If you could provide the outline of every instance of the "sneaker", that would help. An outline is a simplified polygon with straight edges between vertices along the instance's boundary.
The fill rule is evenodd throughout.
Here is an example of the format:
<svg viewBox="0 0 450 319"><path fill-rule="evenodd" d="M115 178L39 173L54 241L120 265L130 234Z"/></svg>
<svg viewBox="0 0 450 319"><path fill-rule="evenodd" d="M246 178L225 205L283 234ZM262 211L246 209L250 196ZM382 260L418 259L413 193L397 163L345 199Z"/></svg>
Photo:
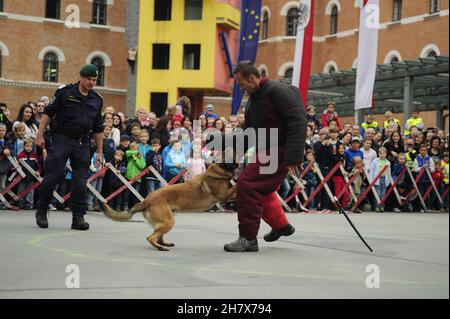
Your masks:
<svg viewBox="0 0 450 319"><path fill-rule="evenodd" d="M259 250L258 245L257 239L249 240L241 236L239 236L239 238L235 241L224 245L224 250L228 252L256 252Z"/></svg>
<svg viewBox="0 0 450 319"><path fill-rule="evenodd" d="M53 204L49 204L48 207L49 210L52 211L56 211L57 210L55 206Z"/></svg>
<svg viewBox="0 0 450 319"><path fill-rule="evenodd" d="M93 205L88 205L87 208L88 211L94 211L94 209Z"/></svg>
<svg viewBox="0 0 450 319"><path fill-rule="evenodd" d="M401 212L401 209L400 209L396 207L392 210L397 213Z"/></svg>
<svg viewBox="0 0 450 319"><path fill-rule="evenodd" d="M273 229L268 233L265 235L264 236L264 240L267 242L272 242L277 240L282 236L288 236L292 235L295 231L295 228L290 224L288 224L288 225L280 229Z"/></svg>

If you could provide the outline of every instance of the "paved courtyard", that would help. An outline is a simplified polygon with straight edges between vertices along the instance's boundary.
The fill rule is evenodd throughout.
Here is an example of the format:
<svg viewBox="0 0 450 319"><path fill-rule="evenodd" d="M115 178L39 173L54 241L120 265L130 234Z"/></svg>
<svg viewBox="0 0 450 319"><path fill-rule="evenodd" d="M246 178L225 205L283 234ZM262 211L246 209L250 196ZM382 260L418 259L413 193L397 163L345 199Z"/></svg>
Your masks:
<svg viewBox="0 0 450 319"><path fill-rule="evenodd" d="M152 230L139 214L131 222L119 223L107 219L100 213L91 213L86 217L92 226L89 232L70 231L71 215L65 212L50 213L50 229L39 229L34 223L34 212L26 211L16 212L0 211L0 298L253 298L449 298L449 217L448 213L432 214L369 213L350 216L361 233L374 250L371 254L356 235L343 216L336 214L289 214L288 218L298 231L290 237L283 237L275 243L265 243L261 236L269 230L266 224L261 225L258 253L228 253L223 251L223 244L237 239L237 215L228 213L176 213L176 226L165 239L177 245L168 252L158 252L146 242L146 237ZM78 267L80 288L68 289L66 285L75 273L71 267ZM368 288L366 284L376 287L379 279L379 288Z"/></svg>

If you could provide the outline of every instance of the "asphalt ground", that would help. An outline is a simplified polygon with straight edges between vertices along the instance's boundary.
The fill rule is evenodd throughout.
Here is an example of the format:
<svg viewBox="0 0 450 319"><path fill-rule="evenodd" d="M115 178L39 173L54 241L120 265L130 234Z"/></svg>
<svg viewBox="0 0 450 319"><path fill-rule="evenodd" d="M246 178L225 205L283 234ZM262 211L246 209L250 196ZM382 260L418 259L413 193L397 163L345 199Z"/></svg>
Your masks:
<svg viewBox="0 0 450 319"><path fill-rule="evenodd" d="M223 250L223 245L237 239L237 215L233 213L177 213L175 228L164 238L177 244L168 252L159 252L147 243L146 238L151 232L151 228L138 213L132 221L119 223L109 220L100 213L90 213L86 216L92 228L86 232L70 230L71 214L66 212L50 212L50 229L40 229L35 225L34 211L0 211L0 298L117 298L212 299L268 298L272 299L331 298L449 298L449 213L369 213L348 215L374 250L373 254L365 247L342 215L336 214L288 214L288 218L296 229L295 234L267 244L261 237L270 229L263 222L259 235L259 253L228 253ZM79 288L72 288L77 281L79 277Z"/></svg>

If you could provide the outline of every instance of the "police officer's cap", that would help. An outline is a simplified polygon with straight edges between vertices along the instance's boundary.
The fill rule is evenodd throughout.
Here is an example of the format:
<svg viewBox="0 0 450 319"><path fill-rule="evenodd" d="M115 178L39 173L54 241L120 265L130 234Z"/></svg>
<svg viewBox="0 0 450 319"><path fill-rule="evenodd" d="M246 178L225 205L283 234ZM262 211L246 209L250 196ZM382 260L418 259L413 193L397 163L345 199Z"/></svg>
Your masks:
<svg viewBox="0 0 450 319"><path fill-rule="evenodd" d="M82 67L80 71L80 75L84 77L97 77L98 75L98 70L96 66L92 64L86 64L86 65Z"/></svg>

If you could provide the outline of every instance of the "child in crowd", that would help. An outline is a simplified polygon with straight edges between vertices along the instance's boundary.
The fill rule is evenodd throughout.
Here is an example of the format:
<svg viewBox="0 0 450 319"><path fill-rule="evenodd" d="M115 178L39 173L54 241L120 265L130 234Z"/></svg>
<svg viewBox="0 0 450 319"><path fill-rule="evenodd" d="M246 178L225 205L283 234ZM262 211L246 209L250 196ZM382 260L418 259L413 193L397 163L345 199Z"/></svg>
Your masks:
<svg viewBox="0 0 450 319"><path fill-rule="evenodd" d="M17 156L17 160L24 159L27 164L35 171L36 171L39 176L41 172L41 166L37 154L33 151L34 143L32 139L27 139L24 143L24 148L22 152ZM34 207L34 190L32 190L19 200L18 206L26 210L32 210ZM21 193L29 187L36 181L32 174L26 170L24 170L26 173L26 177L20 181L18 187L17 194Z"/></svg>
<svg viewBox="0 0 450 319"><path fill-rule="evenodd" d="M105 156L102 154L101 164L98 166L96 165L97 161L97 153L95 152L92 157L91 162L89 169L89 177L94 175L105 166ZM96 211L101 211L99 204L99 200L92 192L88 191L87 202L87 210L91 211L95 210ZM103 184L103 181L105 173L102 173L90 182L97 192L101 192Z"/></svg>
<svg viewBox="0 0 450 319"><path fill-rule="evenodd" d="M432 178L438 192L441 188L443 183L444 175L442 165L440 160L436 161L435 162L435 170L433 174L432 172ZM430 208L434 210L439 210L443 207L442 206L436 194L434 189L432 189L430 194L431 206Z"/></svg>
<svg viewBox="0 0 450 319"><path fill-rule="evenodd" d="M387 155L387 151L385 147L380 147L379 152L379 157L373 161L370 167L369 171L369 175L372 181L378 176L385 166L388 168L382 173L380 178L375 182L375 187L381 201L384 198L386 191L390 184L391 176L391 169L390 162L386 159ZM384 205L379 205L375 208L377 212L384 212Z"/></svg>
<svg viewBox="0 0 450 319"><path fill-rule="evenodd" d="M337 127L338 126L329 129L330 135L330 144L332 148L332 154L335 155L337 154L338 144L339 146L340 142L338 139L339 135L339 131Z"/></svg>
<svg viewBox="0 0 450 319"><path fill-rule="evenodd" d="M308 105L306 110L307 112L307 121L311 121L314 122L317 129L320 129L321 125L320 120L316 118L316 110L315 106L311 105Z"/></svg>
<svg viewBox="0 0 450 319"><path fill-rule="evenodd" d="M306 173L303 179L306 181L305 190L305 192L308 197L309 198L314 191L318 184L318 178L316 170L314 166L315 165L312 165L310 170ZM314 163L315 161L315 154L313 150L308 150L306 153L305 157L306 159L303 165L305 169L310 163ZM306 208L311 209L316 209L315 201L314 197Z"/></svg>
<svg viewBox="0 0 450 319"><path fill-rule="evenodd" d="M360 196L364 191L368 184L367 178L363 172L364 164L363 159L359 156L355 156L352 161L352 165L353 167L351 171L348 176L350 180L351 179L356 175L355 179L353 180L353 184L355 195L358 199ZM357 213L362 213L362 210L358 207L352 212ZM361 202L360 206L366 204L364 203L369 203L367 199L365 199Z"/></svg>
<svg viewBox="0 0 450 319"><path fill-rule="evenodd" d="M345 188L346 182L343 174L347 174L347 171L342 172L340 168L333 174L332 180L334 191L334 195L336 196ZM333 157L333 166L340 162L344 168L349 166L346 165L345 152L345 146L341 144L338 146L337 153ZM343 194L341 198L341 204L344 209L348 206L350 196L349 195L348 188ZM337 208L337 205L334 206Z"/></svg>
<svg viewBox="0 0 450 319"><path fill-rule="evenodd" d="M167 180L170 180L180 173L184 169L187 167L187 163L186 158L184 154L181 150L181 141L177 141L173 143L172 148L168 154L164 162L164 166L166 166L167 170ZM180 178L176 183L181 183L184 178Z"/></svg>
<svg viewBox="0 0 450 319"><path fill-rule="evenodd" d="M394 163L392 170L392 180L395 182L399 177L401 173L407 166L406 162L406 157L405 153L399 153L397 162ZM402 176L397 183L397 188L401 197L409 193L412 188L412 184L409 175L405 172ZM405 207L408 203L402 203L405 205L400 205L396 199L393 205L393 212L401 212L402 208L406 210Z"/></svg>
<svg viewBox="0 0 450 319"><path fill-rule="evenodd" d="M142 129L139 133L139 142L138 146L139 148L139 152L145 160L147 153L151 150L151 146L149 145L148 144L149 139L149 135L147 130Z"/></svg>
<svg viewBox="0 0 450 319"><path fill-rule="evenodd" d="M413 171L418 175L423 167L427 167L430 173L434 173L435 169L435 164L432 158L428 154L428 148L426 144L421 144L419 150L419 154L414 161L413 166ZM424 194L430 185L430 181L427 174L425 172L419 180L417 185L421 194ZM425 201L425 205L429 208L431 205L431 197L429 196Z"/></svg>
<svg viewBox="0 0 450 319"><path fill-rule="evenodd" d="M131 142L130 146L128 151L126 151L127 164L126 179L129 181L134 178L138 175L144 170L146 166L145 159L139 151L139 145L135 142ZM122 210L132 207L137 201L135 197L127 188L124 192L124 196L122 206L123 206ZM133 185L137 192L140 192L141 188L141 178L138 178Z"/></svg>
<svg viewBox="0 0 450 319"><path fill-rule="evenodd" d="M113 127L109 124L105 124L104 126L104 130L103 135L104 133L103 146L103 154L106 162L110 162L112 160L116 146L115 147L115 142L113 138L112 137L112 132Z"/></svg>
<svg viewBox="0 0 450 319"><path fill-rule="evenodd" d="M106 194L109 195L115 191L123 185L122 181L116 176L113 171L107 169L105 176L105 185L107 189L105 191ZM124 158L124 152L118 148L114 153L113 159L109 161L116 170L118 172L123 176L125 176L127 170L123 160ZM121 209L122 199L123 195L126 192L124 191L115 197L109 201L108 205L115 210Z"/></svg>
<svg viewBox="0 0 450 319"><path fill-rule="evenodd" d="M133 142L139 143L139 134L141 131L141 127L139 123L135 122L133 122L132 124L131 122L130 128L129 128L131 136L130 137L130 141Z"/></svg>
<svg viewBox="0 0 450 319"><path fill-rule="evenodd" d="M24 123L20 123L15 126L15 127L12 135L10 140L7 142L7 146L11 151L11 156L16 157L23 151L24 147L24 143L26 140L25 136L26 134L26 127Z"/></svg>
<svg viewBox="0 0 450 319"><path fill-rule="evenodd" d="M187 172L185 175L185 181L190 181L194 177L201 174L206 172L206 167L205 162L202 158L201 155L201 148L199 147L194 147L192 151L192 157L190 157L187 161Z"/></svg>
<svg viewBox="0 0 450 319"><path fill-rule="evenodd" d="M179 132L181 139L182 146L182 150L187 160L190 156L191 158L192 147L192 143L190 139L190 135L188 130L183 128L179 130Z"/></svg>
<svg viewBox="0 0 450 319"><path fill-rule="evenodd" d="M162 176L163 165L163 161L161 153L160 154L161 148L161 144L159 139L155 138L151 140L151 150L147 153L146 158L146 165L149 166L151 165ZM147 189L148 193L155 191L161 187L159 179L150 171L148 175L145 176Z"/></svg>
<svg viewBox="0 0 450 319"><path fill-rule="evenodd" d="M6 132L6 126L2 123L0 123L0 191L1 191L5 188L6 184L7 176L10 170L11 166L11 165L7 157L12 152L8 151L10 150L5 148L6 144L5 138ZM5 209L5 208L2 202L0 202L0 209Z"/></svg>
<svg viewBox="0 0 450 319"><path fill-rule="evenodd" d="M351 143L350 148L345 151L345 157L346 167L345 167L347 171L351 171L353 167L352 168L353 159L356 155L357 156L361 158L364 158L364 154L362 150L360 148L360 141L359 137L354 136Z"/></svg>
<svg viewBox="0 0 450 319"><path fill-rule="evenodd" d="M409 169L412 169L414 161L418 154L416 150L414 148L414 140L410 138L407 138L405 142L405 152L406 164Z"/></svg>
<svg viewBox="0 0 450 319"><path fill-rule="evenodd" d="M314 144L314 148L315 158L321 172L324 177L328 175L329 171L333 168L332 166L333 162L332 157L333 156L332 151L331 141L328 128L325 127L321 129L319 133L320 141ZM327 210L332 208L331 201L324 187L323 187L320 192L319 196L316 203L317 208L321 210ZM330 189L332 189L332 183L330 180L327 184L329 185Z"/></svg>
<svg viewBox="0 0 450 319"><path fill-rule="evenodd" d="M372 162L378 157L376 152L373 148L372 150L372 140L367 138L364 139L363 147L362 152L363 150L363 158L364 166L368 168L369 168Z"/></svg>
<svg viewBox="0 0 450 319"><path fill-rule="evenodd" d="M117 149L121 150L125 154L128 149L129 151L130 141L130 136L126 134L122 134L120 138L120 143ZM126 162L125 158L124 157L124 162Z"/></svg>
<svg viewBox="0 0 450 319"><path fill-rule="evenodd" d="M446 151L444 153L443 151L442 163L441 163L443 171L443 177L444 175L442 186L440 191L442 195L448 189L449 185L449 174L450 176L449 169L449 153L450 152ZM443 199L444 202L443 207L444 211L449 209L449 197L448 192L447 194Z"/></svg>

